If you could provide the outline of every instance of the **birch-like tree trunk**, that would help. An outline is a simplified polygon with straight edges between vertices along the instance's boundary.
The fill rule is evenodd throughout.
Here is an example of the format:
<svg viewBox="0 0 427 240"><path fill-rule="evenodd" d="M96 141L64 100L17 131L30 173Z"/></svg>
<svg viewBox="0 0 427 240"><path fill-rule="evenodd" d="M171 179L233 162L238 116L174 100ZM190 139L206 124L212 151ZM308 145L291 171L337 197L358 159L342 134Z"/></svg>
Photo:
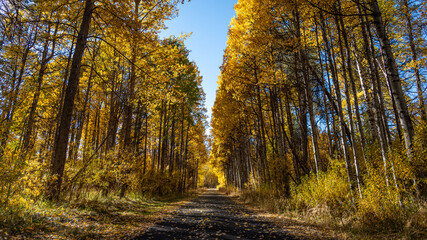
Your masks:
<svg viewBox="0 0 427 240"><path fill-rule="evenodd" d="M390 87L392 92L392 96L395 100L397 109L399 113L399 119L401 123L402 127L404 131L404 136L405 144L407 155L411 162L413 158L413 139L415 134L408 107L402 87L398 69L393 53L389 38L385 28L380 9L377 0L370 0L370 6L372 11L373 21L380 43L382 50L384 58L385 66L387 74L390 80Z"/></svg>

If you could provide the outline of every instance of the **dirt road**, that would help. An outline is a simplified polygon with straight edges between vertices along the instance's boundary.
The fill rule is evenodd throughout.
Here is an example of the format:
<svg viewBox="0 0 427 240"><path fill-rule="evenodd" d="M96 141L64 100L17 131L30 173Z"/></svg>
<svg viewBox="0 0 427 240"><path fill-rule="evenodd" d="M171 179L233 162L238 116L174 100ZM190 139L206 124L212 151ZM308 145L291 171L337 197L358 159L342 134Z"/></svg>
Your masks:
<svg viewBox="0 0 427 240"><path fill-rule="evenodd" d="M249 211L242 206L233 202L229 197L214 190L208 190L207 192L185 205L174 213L172 217L166 219L149 228L148 231L134 239L284 239L291 240L296 239L277 227L272 222Z"/></svg>

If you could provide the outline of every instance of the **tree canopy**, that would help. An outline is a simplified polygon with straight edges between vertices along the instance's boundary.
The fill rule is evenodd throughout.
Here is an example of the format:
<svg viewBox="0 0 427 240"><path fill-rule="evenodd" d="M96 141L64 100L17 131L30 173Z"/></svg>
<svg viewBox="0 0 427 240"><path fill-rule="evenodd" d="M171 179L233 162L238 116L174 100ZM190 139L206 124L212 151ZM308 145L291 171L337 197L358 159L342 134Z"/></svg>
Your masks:
<svg viewBox="0 0 427 240"><path fill-rule="evenodd" d="M224 185L252 191L268 190L279 196L303 201L305 205L314 207L341 199L342 203L355 203L360 212L377 216L385 213L380 208L411 205L413 196L426 196L425 107L426 79L426 48L424 8L426 4L421 1L376 1L315 1L239 0L235 7L236 17L231 20L215 104L213 108L212 130L213 140L211 163L220 170ZM365 210L370 203L371 210Z"/></svg>
<svg viewBox="0 0 427 240"><path fill-rule="evenodd" d="M204 92L201 87L202 78L195 63L189 60L188 53L184 43L185 36L162 39L158 33L165 27L164 21L177 15L177 5L182 1L172 0L132 0L122 1L96 0L74 1L63 0L59 1L2 1L1 12L0 71L0 186L0 205L10 204L14 198L37 199L43 196L53 200L77 197L88 189L101 192L105 195L116 192L122 197L129 192L144 194L167 194L178 190L182 192L197 186L199 165L207 161L205 126Z"/></svg>

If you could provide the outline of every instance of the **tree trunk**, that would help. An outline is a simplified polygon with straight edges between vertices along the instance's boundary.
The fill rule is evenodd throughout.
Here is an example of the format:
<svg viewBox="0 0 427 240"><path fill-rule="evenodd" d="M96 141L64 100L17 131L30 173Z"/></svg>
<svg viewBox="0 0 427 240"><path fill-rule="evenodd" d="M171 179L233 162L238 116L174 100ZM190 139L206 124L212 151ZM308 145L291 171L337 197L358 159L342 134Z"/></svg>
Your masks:
<svg viewBox="0 0 427 240"><path fill-rule="evenodd" d="M74 99L78 88L82 58L86 47L87 38L89 33L90 24L95 0L86 0L82 21L77 39L76 46L72 61L70 73L64 99L61 115L60 122L58 126L58 134L55 139L50 171L52 178L48 183L48 191L47 195L50 200L58 200L59 198L66 158L68 142L68 138L74 106Z"/></svg>
<svg viewBox="0 0 427 240"><path fill-rule="evenodd" d="M328 38L326 32L326 28L322 13L320 13L322 24L322 32L325 43L326 52L327 54L330 67L334 89L336 99L337 111L340 123L341 141L344 158L346 165L348 181L352 190L354 186L354 177L352 168L351 164L349 160L349 152L347 142L346 126L343 113L340 88L337 76L335 62L333 58L333 54L329 45Z"/></svg>
<svg viewBox="0 0 427 240"><path fill-rule="evenodd" d="M34 143L33 139L33 135L35 120L36 113L42 86L43 80L47 66L50 61L54 55L56 43L55 37L58 29L58 25L55 27L54 38L52 41L52 47L50 55L48 57L49 49L49 44L51 33L50 35L51 28L49 27L45 42L43 48L42 57L40 63L40 68L37 77L35 91L30 109L30 111L27 122L27 125L25 129L22 148L23 150L23 154L26 155L29 149L33 147Z"/></svg>
<svg viewBox="0 0 427 240"><path fill-rule="evenodd" d="M412 62L413 60L414 64L413 70L415 75L417 90L419 105L421 116L422 121L425 123L427 122L427 109L425 103L422 86L421 85L421 79L419 69L418 60L418 56L416 48L413 30L413 25L410 12L409 11L410 6L409 5L408 0L401 0L401 4L403 5L401 12L403 12L406 22L408 38L412 57Z"/></svg>
<svg viewBox="0 0 427 240"><path fill-rule="evenodd" d="M86 112L89 103L91 90L93 73L93 69L92 68L89 76L88 83L84 99L83 108L82 112L80 113L80 117L77 119L78 125L75 142L75 147L74 154L70 156L77 160L77 158L82 137L84 125L86 120Z"/></svg>
<svg viewBox="0 0 427 240"><path fill-rule="evenodd" d="M175 165L175 111L176 113L175 108L172 108L173 113L172 114L171 133L170 154L169 152L169 174L172 175Z"/></svg>
<svg viewBox="0 0 427 240"><path fill-rule="evenodd" d="M261 97L261 89L259 85L257 85L257 97L258 117L259 129L260 151L259 149L260 155L260 160L263 167L263 171L264 183L268 183L270 178L269 176L269 172L267 164L266 140L265 131L264 117L263 115ZM255 76L257 79L257 73L255 70Z"/></svg>
<svg viewBox="0 0 427 240"><path fill-rule="evenodd" d="M322 84L322 89L323 93L322 96L325 118L326 127L327 133L328 145L329 155L331 156L333 155L332 146L332 141L330 128L329 123L329 117L327 100L326 93L325 95L326 90L324 84ZM325 82L324 76L323 71L324 73L323 62L320 47L318 35L318 24L316 20L315 21L316 26L315 24L316 29L315 33L316 37L316 43L317 53L319 60L320 69L322 74L321 75L321 82ZM322 170L326 170L326 168L322 168ZM327 76L329 80L329 73ZM321 167L327 167L325 166L321 165L323 166Z"/></svg>
<svg viewBox="0 0 427 240"><path fill-rule="evenodd" d="M5 109L2 109L2 114L0 120L1 122L5 121L2 125L3 129L0 129L1 138L0 141L0 159L2 158L9 136L11 127L12 127L15 112L17 105L18 97L21 89L21 85L24 79L23 78L31 48L33 47L36 42L38 26L36 26L34 32L34 39L31 32L29 38L23 47L24 47L22 55L20 59L19 69L18 71L18 66L14 66L12 77L12 86L10 92L9 91L10 96L6 100L6 105ZM19 72L17 77L17 71Z"/></svg>
<svg viewBox="0 0 427 240"><path fill-rule="evenodd" d="M412 162L413 158L413 139L415 134L413 126L403 90L402 87L396 62L394 58L393 53L389 39L382 19L381 12L379 8L377 0L370 0L370 6L372 11L373 21L379 39L385 62L385 66L387 74L390 79L390 87L392 91L392 96L395 100L397 109L398 109L401 124L404 131L404 135L405 143L406 150L409 161Z"/></svg>
<svg viewBox="0 0 427 240"><path fill-rule="evenodd" d="M127 89L128 91L127 99L125 103L124 116L124 131L123 148L122 150L126 151L130 151L131 143L132 118L133 112L133 103L135 96L136 69L136 62L138 51L137 53L138 45L138 40L136 35L138 30L136 25L131 31L132 34L130 43L132 48L131 59L130 63L131 65L129 84ZM138 19L139 8L140 0L135 0L135 4L133 20L136 22Z"/></svg>
<svg viewBox="0 0 427 240"><path fill-rule="evenodd" d="M342 61L342 70L344 86L344 90L346 99L348 116L350 125L350 135L352 144L352 148L355 174L358 190L360 198L362 198L361 183L361 177L359 173L359 157L357 151L357 146L355 134L355 129L354 125L352 108L351 103L350 92L348 84L348 76L350 79L350 81L354 82L354 78L352 72L351 63L351 59L348 41L347 34L342 16L338 16L336 20L337 27L339 38L339 45L340 53ZM343 40L345 44L346 51L344 54L343 43L342 45ZM338 6L340 13L341 11L341 6Z"/></svg>

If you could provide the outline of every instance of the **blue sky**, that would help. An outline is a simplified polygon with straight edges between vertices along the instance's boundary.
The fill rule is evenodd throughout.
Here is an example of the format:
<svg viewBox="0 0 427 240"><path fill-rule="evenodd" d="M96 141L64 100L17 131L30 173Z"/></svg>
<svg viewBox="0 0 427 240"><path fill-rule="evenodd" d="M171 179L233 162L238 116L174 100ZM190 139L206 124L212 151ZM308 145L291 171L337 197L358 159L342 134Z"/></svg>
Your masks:
<svg viewBox="0 0 427 240"><path fill-rule="evenodd" d="M179 4L179 13L178 17L166 22L167 30L163 31L161 35L165 37L171 35L179 36L182 33L193 33L185 42L186 47L190 50L190 59L196 63L203 77L203 88L206 94L206 106L209 118L211 115L211 109L214 103L217 86L217 78L220 73L219 68L222 63L223 51L226 46L228 27L231 19L235 14L233 6L238 0L191 0L191 2L186 1L185 4Z"/></svg>

